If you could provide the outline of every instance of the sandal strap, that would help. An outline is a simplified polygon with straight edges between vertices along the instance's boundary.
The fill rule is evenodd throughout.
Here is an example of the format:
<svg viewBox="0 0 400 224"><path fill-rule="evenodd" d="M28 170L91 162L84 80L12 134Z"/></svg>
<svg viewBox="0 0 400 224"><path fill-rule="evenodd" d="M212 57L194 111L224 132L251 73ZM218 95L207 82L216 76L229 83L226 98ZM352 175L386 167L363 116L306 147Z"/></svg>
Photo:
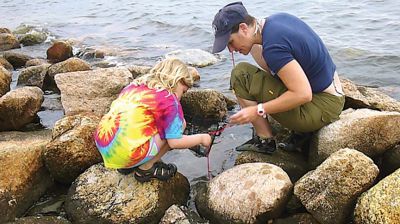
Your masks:
<svg viewBox="0 0 400 224"><path fill-rule="evenodd" d="M177 171L177 167L173 164L166 164L162 162L156 162L151 168L147 170L143 170L139 168L136 169L135 176L136 180L140 182L146 182L150 180L151 178L155 178L159 179L163 181L167 180L171 178L175 175Z"/></svg>

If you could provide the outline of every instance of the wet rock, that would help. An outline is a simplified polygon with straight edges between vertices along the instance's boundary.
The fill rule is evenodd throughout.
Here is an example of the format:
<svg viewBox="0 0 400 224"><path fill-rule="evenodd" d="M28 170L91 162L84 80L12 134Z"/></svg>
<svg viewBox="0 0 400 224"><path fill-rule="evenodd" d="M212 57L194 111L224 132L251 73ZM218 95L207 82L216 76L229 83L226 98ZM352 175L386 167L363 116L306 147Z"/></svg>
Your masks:
<svg viewBox="0 0 400 224"><path fill-rule="evenodd" d="M353 148L371 157L382 154L388 149L392 147L400 141L400 113L396 112L383 112L366 109L360 109L353 111L349 109L340 115L340 119L320 129L312 138L310 147L309 160L312 166L315 167L331 154L342 148Z"/></svg>
<svg viewBox="0 0 400 224"><path fill-rule="evenodd" d="M105 52L101 50L89 48L87 48L80 51L76 54L76 56L84 60L88 60L98 58L104 58L105 56Z"/></svg>
<svg viewBox="0 0 400 224"><path fill-rule="evenodd" d="M72 223L62 217L56 216L28 216L30 217L25 217L17 219L13 222L6 223L9 224L70 224Z"/></svg>
<svg viewBox="0 0 400 224"><path fill-rule="evenodd" d="M369 190L361 195L357 202L355 209L354 216L354 223L357 224L377 224L375 223L384 224L399 223L400 217L400 169L399 169L393 173L382 180L377 184Z"/></svg>
<svg viewBox="0 0 400 224"><path fill-rule="evenodd" d="M92 165L102 161L101 156L97 149L93 138L93 134L97 126L100 119L98 116L91 114L78 114L71 116L67 116L57 121L53 129L53 134L52 141L47 145L43 156L45 164L54 179L62 183L70 184L83 172Z"/></svg>
<svg viewBox="0 0 400 224"><path fill-rule="evenodd" d="M198 192L196 196L196 206L199 213L204 217L210 220L211 223L265 223L270 219L279 217L287 201L287 197L292 189L292 184L287 174L280 168L274 165L266 163L249 163L236 166L225 171L210 181L207 186Z"/></svg>
<svg viewBox="0 0 400 224"><path fill-rule="evenodd" d="M68 59L69 58L73 56L73 51L72 46L68 43L64 41L57 41L53 43L53 44L47 51L47 59L53 63L57 63Z"/></svg>
<svg viewBox="0 0 400 224"><path fill-rule="evenodd" d="M185 114L186 115L191 118L195 121L214 120L218 121L225 117L227 113L227 104L225 98L223 94L215 90L209 89L205 89L201 90L190 90L184 94L181 100L182 107Z"/></svg>
<svg viewBox="0 0 400 224"><path fill-rule="evenodd" d="M244 152L240 153L236 159L235 164L236 165L247 163L260 162L268 163L273 164L283 169L289 176L292 182L296 181L305 174L308 170L308 165L304 157L301 153L297 152L289 152L282 150L278 150L271 154L266 154L255 152Z"/></svg>
<svg viewBox="0 0 400 224"><path fill-rule="evenodd" d="M42 161L42 153L45 146L51 138L51 132L47 130L42 131L28 132L0 132L0 167L2 167L0 173L0 223L4 223L7 221L12 221L16 217L22 216L26 211L52 184L51 178Z"/></svg>
<svg viewBox="0 0 400 224"><path fill-rule="evenodd" d="M26 62L25 66L28 67L42 65L49 64L46 59L36 58L34 59L32 59Z"/></svg>
<svg viewBox="0 0 400 224"><path fill-rule="evenodd" d="M24 66L25 66L26 62L33 58L29 56L21 53L11 52L5 52L3 55L4 58L10 63L11 63L14 68L15 69L20 68Z"/></svg>
<svg viewBox="0 0 400 224"><path fill-rule="evenodd" d="M0 131L9 130L17 130L21 128L25 125L29 123L34 119L37 112L38 112L43 101L43 93L41 89L37 87L24 87L9 92L0 98Z"/></svg>
<svg viewBox="0 0 400 224"><path fill-rule="evenodd" d="M286 218L276 219L278 220L273 221L273 224L296 224L294 223L301 224L318 224L320 223L309 214L307 213L302 213L300 214L296 214Z"/></svg>
<svg viewBox="0 0 400 224"><path fill-rule="evenodd" d="M10 71L14 70L13 66L11 66L13 65L9 63L5 58L1 57L0 58L0 66L2 66L6 69Z"/></svg>
<svg viewBox="0 0 400 224"><path fill-rule="evenodd" d="M214 55L208 52L198 49L187 49L185 50L178 50L170 52L165 55L166 58L177 58L189 65L196 67L203 67L214 64L219 61L218 60Z"/></svg>
<svg viewBox="0 0 400 224"><path fill-rule="evenodd" d="M20 48L20 43L19 43L17 38L12 34L8 33L0 33L0 51L4 51L16 48Z"/></svg>
<svg viewBox="0 0 400 224"><path fill-rule="evenodd" d="M381 92L373 88L362 86L357 85L353 83L347 79L341 78L342 83L344 92L346 96L345 109L350 108L358 109L361 108L368 108L383 111L395 111L400 112L400 102Z"/></svg>
<svg viewBox="0 0 400 224"><path fill-rule="evenodd" d="M44 81L50 64L45 64L43 65L33 66L23 69L18 77L17 85L20 86L36 86L42 89L43 89Z"/></svg>
<svg viewBox="0 0 400 224"><path fill-rule="evenodd" d="M18 36L18 38L19 42L25 46L29 46L38 44L42 43L47 39L47 35L45 33L34 30L29 33L21 35Z"/></svg>
<svg viewBox="0 0 400 224"><path fill-rule="evenodd" d="M69 190L65 207L68 215L74 223L123 223L152 224L159 223L165 212L172 204L185 204L189 194L189 183L187 179L179 173L169 180L164 182L154 179L149 182L144 183L140 183L136 181L132 174L127 175L123 175L114 170L107 169L101 164L97 164L91 167L78 177Z"/></svg>
<svg viewBox="0 0 400 224"><path fill-rule="evenodd" d="M27 217L21 218L15 221L14 223L17 224L71 224L71 222L59 216L37 216L35 217Z"/></svg>
<svg viewBox="0 0 400 224"><path fill-rule="evenodd" d="M113 100L115 100L122 89L132 81L132 76L128 69L120 68L109 68L107 69L100 69L89 71L74 72L59 74L55 76L56 83L61 92L61 100L66 115L67 115L83 111L90 112L94 112L95 114L102 115L108 112L110 106Z"/></svg>
<svg viewBox="0 0 400 224"><path fill-rule="evenodd" d="M7 70L2 66L0 64L0 97L1 97L9 91L10 91L10 86L12 79L12 73Z"/></svg>
<svg viewBox="0 0 400 224"><path fill-rule="evenodd" d="M385 175L391 174L391 173L400 168L400 142L399 144L392 148L388 150L383 154L381 172Z"/></svg>
<svg viewBox="0 0 400 224"><path fill-rule="evenodd" d="M370 158L357 150L345 148L334 153L319 166L315 170L311 171L304 176L295 184L294 193L301 201L309 213L321 223L328 224L335 224L348 223L357 198L360 194L368 189L373 183L379 172L377 167Z"/></svg>

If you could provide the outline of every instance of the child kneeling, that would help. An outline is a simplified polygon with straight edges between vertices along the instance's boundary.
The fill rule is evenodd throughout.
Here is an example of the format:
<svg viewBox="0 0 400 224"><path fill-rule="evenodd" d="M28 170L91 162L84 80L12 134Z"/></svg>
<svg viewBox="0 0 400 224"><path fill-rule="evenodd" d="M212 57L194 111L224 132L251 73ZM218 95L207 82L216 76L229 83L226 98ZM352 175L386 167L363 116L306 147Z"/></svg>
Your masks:
<svg viewBox="0 0 400 224"><path fill-rule="evenodd" d="M211 146L211 136L207 134L183 135L186 124L180 102L182 96L193 84L195 78L199 79L197 71L188 67L181 61L177 59L167 59L154 66L149 73L136 79L122 90L118 97L111 105L109 112L103 116L94 135L96 144L103 158L106 167L116 169L120 172L126 174L133 172L136 179L140 182L145 182L153 178L165 181L174 176L178 168L173 164L165 164L160 159L169 149L183 149L192 147L200 144L207 148Z"/></svg>

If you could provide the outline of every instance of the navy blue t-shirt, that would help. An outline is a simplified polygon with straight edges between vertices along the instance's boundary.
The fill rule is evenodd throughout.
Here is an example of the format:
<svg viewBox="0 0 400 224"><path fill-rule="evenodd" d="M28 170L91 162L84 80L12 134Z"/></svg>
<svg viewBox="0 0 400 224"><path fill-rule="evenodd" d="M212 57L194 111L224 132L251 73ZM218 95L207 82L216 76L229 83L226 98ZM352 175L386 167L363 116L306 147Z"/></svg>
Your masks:
<svg viewBox="0 0 400 224"><path fill-rule="evenodd" d="M269 16L266 20L263 30L263 44L263 56L267 64L273 75L274 75L285 65L294 59L298 62L304 71L310 83L313 92L316 93L321 92L325 89L332 83L333 77L336 67L331 58L325 46L320 38L310 27L297 17L286 13L280 13Z"/></svg>

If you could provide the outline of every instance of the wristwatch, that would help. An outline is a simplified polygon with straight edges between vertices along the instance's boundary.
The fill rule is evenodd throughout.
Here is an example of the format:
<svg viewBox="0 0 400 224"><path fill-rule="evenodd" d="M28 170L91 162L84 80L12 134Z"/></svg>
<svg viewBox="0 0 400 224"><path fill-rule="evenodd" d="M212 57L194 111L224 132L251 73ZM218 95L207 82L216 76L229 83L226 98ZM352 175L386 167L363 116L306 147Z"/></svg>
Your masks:
<svg viewBox="0 0 400 224"><path fill-rule="evenodd" d="M261 103L260 102L257 106L257 113L258 115L264 117L262 118L266 118L266 114L264 108L263 109L263 104Z"/></svg>

